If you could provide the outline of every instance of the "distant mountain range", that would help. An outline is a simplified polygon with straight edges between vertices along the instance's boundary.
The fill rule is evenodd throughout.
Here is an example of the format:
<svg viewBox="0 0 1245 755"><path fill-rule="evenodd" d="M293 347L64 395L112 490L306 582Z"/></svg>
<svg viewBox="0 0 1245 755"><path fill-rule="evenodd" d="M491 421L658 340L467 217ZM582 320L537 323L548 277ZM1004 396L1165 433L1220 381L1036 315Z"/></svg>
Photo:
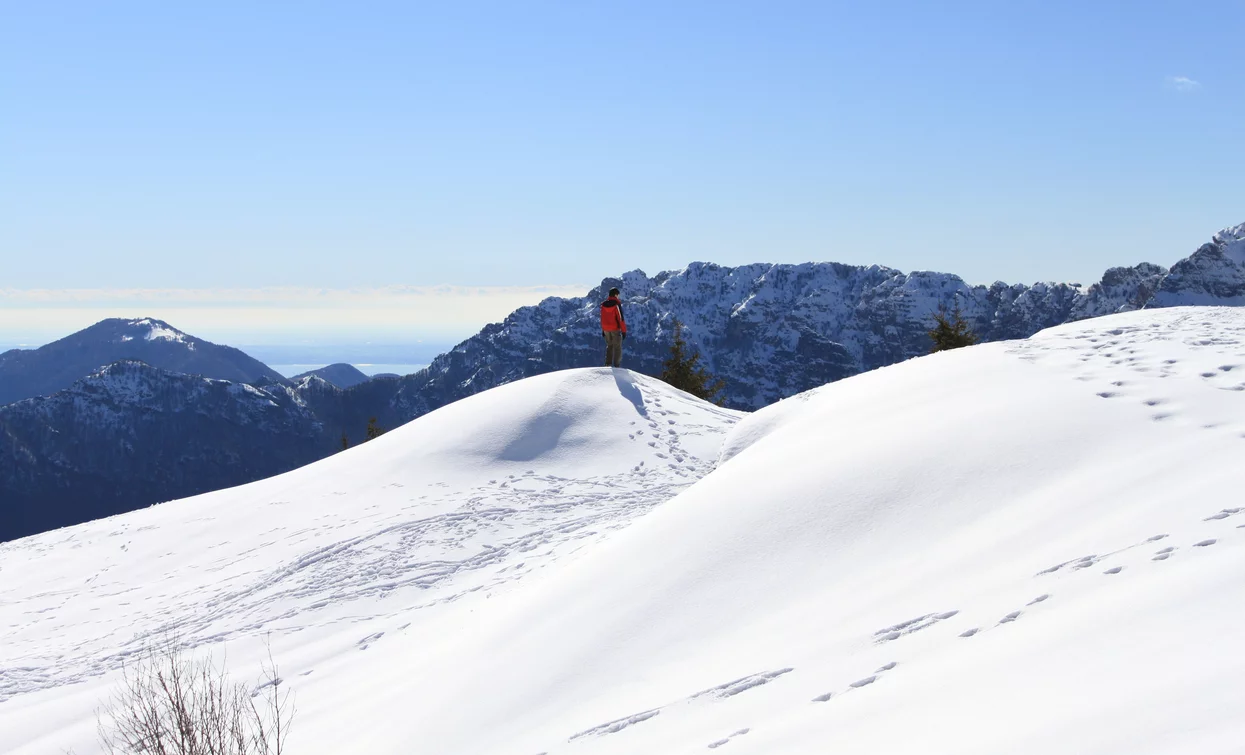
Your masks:
<svg viewBox="0 0 1245 755"><path fill-rule="evenodd" d="M278 474L330 454L334 448L321 423L286 384L271 382L262 387L171 372L136 361L115 362L52 396L27 399L0 408L0 540L33 533Z"/></svg>
<svg viewBox="0 0 1245 755"><path fill-rule="evenodd" d="M1100 281L1088 287L1065 283L969 285L957 275L928 272L907 273L881 266L853 266L834 263L758 264L732 268L703 263L650 277L639 270L609 279L581 299L549 298L535 306L523 307L434 360L426 369L398 380L392 398L367 410L393 426L459 398L530 375L603 362L597 306L612 285L622 289L629 329L623 364L641 372L657 374L667 353L673 319L683 321L690 339L703 350L708 367L727 382L727 406L752 410L826 383L927 353L932 316L939 306L959 306L983 341L1023 338L1060 323L1142 308L1200 304L1245 305L1245 228L1244 224L1224 230L1170 269L1148 263L1109 269Z"/></svg>
<svg viewBox="0 0 1245 755"><path fill-rule="evenodd" d="M248 384L263 379L282 381L282 376L261 362L232 347L217 345L182 332L162 321L151 319L107 319L67 337L33 350L11 350L0 354L0 405L36 396L46 396L70 387L74 382L111 363L123 360L138 360L171 371Z"/></svg>
<svg viewBox="0 0 1245 755"><path fill-rule="evenodd" d="M461 398L527 376L603 362L597 305L611 285L622 288L629 328L623 364L641 372L659 374L675 318L683 322L710 369L726 381L727 406L752 410L819 385L926 353L931 316L939 306L959 306L983 341L1022 338L1053 325L1133 309L1194 304L1245 305L1245 226L1226 229L1170 269L1150 263L1108 270L1098 284L969 285L956 275L826 263L725 267L704 263L650 277L638 270L607 280L583 298L549 298L486 327L411 376L378 378L342 386L359 376L335 365L288 380L237 350L195 339L158 320L109 320L37 350L0 354L0 396L39 396L0 407L0 540L173 498L258 479L321 458L348 442L362 441L370 417L389 429Z"/></svg>

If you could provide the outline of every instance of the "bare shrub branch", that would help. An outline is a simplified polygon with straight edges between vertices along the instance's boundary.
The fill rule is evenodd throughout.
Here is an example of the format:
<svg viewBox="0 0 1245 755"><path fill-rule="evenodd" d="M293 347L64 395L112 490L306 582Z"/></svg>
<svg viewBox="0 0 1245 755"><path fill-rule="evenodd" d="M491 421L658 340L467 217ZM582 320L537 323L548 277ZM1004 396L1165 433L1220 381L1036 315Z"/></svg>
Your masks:
<svg viewBox="0 0 1245 755"><path fill-rule="evenodd" d="M108 755L282 755L295 713L292 691L282 685L269 644L260 684L252 690L245 684L230 681L223 660L219 667L209 659L196 659L186 654L175 638L169 637L145 649L135 664L124 666L118 687L97 713L97 729L101 746Z"/></svg>

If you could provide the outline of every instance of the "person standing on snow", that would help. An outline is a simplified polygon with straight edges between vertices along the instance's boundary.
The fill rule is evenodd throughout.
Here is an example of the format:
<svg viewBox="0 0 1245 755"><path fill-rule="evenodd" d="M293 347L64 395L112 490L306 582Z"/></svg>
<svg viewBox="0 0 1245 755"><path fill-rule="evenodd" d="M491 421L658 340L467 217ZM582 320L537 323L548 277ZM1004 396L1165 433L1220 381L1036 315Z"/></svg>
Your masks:
<svg viewBox="0 0 1245 755"><path fill-rule="evenodd" d="M609 298L601 304L600 310L602 334L606 343L605 366L620 367L622 352L622 341L626 338L627 329L622 305L619 299L620 290L612 287L609 291Z"/></svg>

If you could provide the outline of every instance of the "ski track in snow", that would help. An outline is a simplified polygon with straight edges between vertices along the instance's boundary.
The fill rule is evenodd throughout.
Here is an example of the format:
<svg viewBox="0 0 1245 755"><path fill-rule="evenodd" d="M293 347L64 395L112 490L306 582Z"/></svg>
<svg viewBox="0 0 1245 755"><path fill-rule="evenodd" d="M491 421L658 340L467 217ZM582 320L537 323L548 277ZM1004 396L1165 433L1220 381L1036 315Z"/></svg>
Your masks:
<svg viewBox="0 0 1245 755"><path fill-rule="evenodd" d="M575 551L596 538L623 527L679 493L711 470L717 458L699 458L684 448L684 437L723 433L737 415L723 411L710 414L715 424L705 423L655 397L638 413L631 436L649 446L648 457L623 474L570 478L527 470L466 487L434 481L415 488L409 482L377 485L378 492L415 491L396 512L391 506L365 505L348 518L331 509L297 530L283 525L264 532L258 544L188 568L202 575L196 589L124 599L141 587L107 579L117 561L103 564L81 589L46 592L11 601L7 626L0 624L0 704L17 695L81 681L114 670L161 638L174 637L188 649L276 630L287 633L340 624L363 626L355 645L362 651L384 638L397 618L478 592L501 589ZM134 537L159 538L159 524L133 528L122 516L0 545L0 572L106 538L116 538L123 559ZM69 626L58 614L71 601L93 600L109 611L98 629ZM275 569L251 568L257 555L280 538L303 552ZM360 613L321 619L316 615L324 609L351 605L367 606ZM18 592L18 583L0 581L0 605ZM227 539L207 548L231 551ZM321 498L344 497L344 491L326 491ZM169 572L157 580L176 580L179 575ZM284 506L289 501L271 500L269 506ZM338 536L347 527L358 535Z"/></svg>
<svg viewBox="0 0 1245 755"><path fill-rule="evenodd" d="M58 663L10 668L0 678L0 702L20 693L71 682L116 668L152 638L170 633L194 645L258 633L278 621L283 631L297 631L316 625L315 611L328 605L397 593L407 596L392 612L353 618L352 623L403 616L407 611L458 599L468 592L497 588L549 563L565 546L621 527L675 495L690 482L653 475L637 480L638 486L624 488L609 479L571 480L533 475L469 490L463 510L383 526L375 532L309 549L304 556L277 570L244 575L248 585L230 590L229 583L204 585L203 589L128 615L136 625L151 627L123 643L120 651L93 657L84 668ZM25 611L23 622L49 622L55 632L55 604ZM422 504L451 503L462 495L457 490L423 496ZM249 550L212 564L207 571L221 571L246 561ZM91 589L102 597L116 597L110 582L94 582ZM303 533L302 542L310 544L327 530ZM412 557L440 549L446 556L433 559ZM464 549L472 552L457 559L450 554ZM691 473L705 471L705 462ZM275 606L296 606L276 611Z"/></svg>
<svg viewBox="0 0 1245 755"><path fill-rule="evenodd" d="M654 718L660 713L686 707L699 701L723 701L770 683L779 678L795 670L788 667L775 670L756 673L708 688L666 705L597 725L569 736L568 743L590 736L599 736L617 733L633 725ZM726 743L731 738L749 733L749 728L741 728L725 739L717 740L707 746L714 748Z"/></svg>

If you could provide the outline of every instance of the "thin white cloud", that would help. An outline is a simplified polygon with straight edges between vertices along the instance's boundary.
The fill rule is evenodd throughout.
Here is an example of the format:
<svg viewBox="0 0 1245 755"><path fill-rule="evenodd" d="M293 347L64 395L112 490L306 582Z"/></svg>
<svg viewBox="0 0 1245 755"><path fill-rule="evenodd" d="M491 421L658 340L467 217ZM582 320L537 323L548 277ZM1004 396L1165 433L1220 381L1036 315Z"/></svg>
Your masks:
<svg viewBox="0 0 1245 755"><path fill-rule="evenodd" d="M1168 88L1181 92L1190 92L1195 91L1201 88L1201 83L1188 77L1182 76L1169 76L1165 78L1165 83Z"/></svg>

